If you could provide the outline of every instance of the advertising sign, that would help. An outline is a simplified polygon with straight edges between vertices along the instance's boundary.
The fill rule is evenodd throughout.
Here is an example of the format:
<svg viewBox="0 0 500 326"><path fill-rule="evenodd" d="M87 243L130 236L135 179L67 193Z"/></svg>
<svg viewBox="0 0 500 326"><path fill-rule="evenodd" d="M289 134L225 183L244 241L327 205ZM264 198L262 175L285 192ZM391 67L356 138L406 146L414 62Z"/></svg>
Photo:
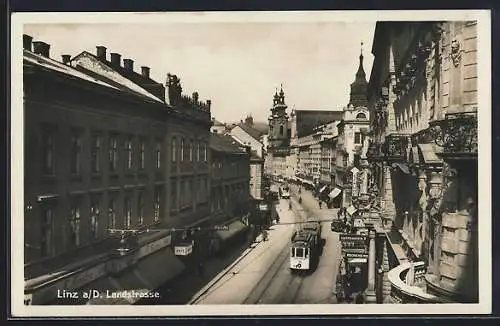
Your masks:
<svg viewBox="0 0 500 326"><path fill-rule="evenodd" d="M175 246L175 250L174 251L176 256L187 256L191 254L193 250L193 243L189 244Z"/></svg>
<svg viewBox="0 0 500 326"><path fill-rule="evenodd" d="M262 204L259 204L259 210L262 211L268 211L269 209L268 205L264 203L260 203Z"/></svg>
<svg viewBox="0 0 500 326"><path fill-rule="evenodd" d="M345 254L368 254L367 237L366 235L354 234L340 234L340 240L342 247L342 252Z"/></svg>

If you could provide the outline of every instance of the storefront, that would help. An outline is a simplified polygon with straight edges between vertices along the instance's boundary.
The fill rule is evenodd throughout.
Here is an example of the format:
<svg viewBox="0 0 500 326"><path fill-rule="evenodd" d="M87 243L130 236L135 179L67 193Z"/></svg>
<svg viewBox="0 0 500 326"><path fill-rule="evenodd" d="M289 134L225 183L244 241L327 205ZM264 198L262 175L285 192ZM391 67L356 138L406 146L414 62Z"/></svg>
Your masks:
<svg viewBox="0 0 500 326"><path fill-rule="evenodd" d="M134 252L124 256L114 258L110 257L106 260L84 270L74 271L70 276L42 287L29 294L34 299L32 304L66 305L80 305L84 304L99 305L124 304L126 305L133 304L142 299L154 298L157 289L163 284L181 274L185 268L184 264L176 257L171 246L171 234L152 241L144 245Z"/></svg>
<svg viewBox="0 0 500 326"><path fill-rule="evenodd" d="M239 217L219 227L213 232L211 239L212 250L216 253L224 254L226 250L231 248L235 244L241 243L247 240L248 235L247 232L249 228L247 224L244 223L240 217Z"/></svg>

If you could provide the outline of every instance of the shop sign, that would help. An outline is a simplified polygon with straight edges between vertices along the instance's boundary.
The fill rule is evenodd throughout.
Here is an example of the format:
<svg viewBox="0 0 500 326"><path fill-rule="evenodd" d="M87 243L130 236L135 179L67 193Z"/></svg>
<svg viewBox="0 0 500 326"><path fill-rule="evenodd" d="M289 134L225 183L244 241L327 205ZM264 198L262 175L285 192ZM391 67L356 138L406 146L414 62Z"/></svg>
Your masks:
<svg viewBox="0 0 500 326"><path fill-rule="evenodd" d="M141 247L138 252L137 257L137 259L147 256L161 249L170 245L171 245L171 243L172 237L170 233L169 235L160 239L147 244L147 245Z"/></svg>
<svg viewBox="0 0 500 326"><path fill-rule="evenodd" d="M266 204L259 204L259 210L264 211L268 211L269 209L268 205Z"/></svg>
<svg viewBox="0 0 500 326"><path fill-rule="evenodd" d="M189 244L183 245L179 245L175 246L175 255L178 256L187 256L191 254L193 250L193 243Z"/></svg>
<svg viewBox="0 0 500 326"><path fill-rule="evenodd" d="M368 254L366 253L347 253L345 254L346 258L368 258Z"/></svg>
<svg viewBox="0 0 500 326"><path fill-rule="evenodd" d="M355 218L353 222L353 226L359 228L364 228L365 226L365 224L361 218Z"/></svg>
<svg viewBox="0 0 500 326"><path fill-rule="evenodd" d="M368 254L367 241L367 235L349 234L340 234L340 240L342 247L342 252L345 253Z"/></svg>

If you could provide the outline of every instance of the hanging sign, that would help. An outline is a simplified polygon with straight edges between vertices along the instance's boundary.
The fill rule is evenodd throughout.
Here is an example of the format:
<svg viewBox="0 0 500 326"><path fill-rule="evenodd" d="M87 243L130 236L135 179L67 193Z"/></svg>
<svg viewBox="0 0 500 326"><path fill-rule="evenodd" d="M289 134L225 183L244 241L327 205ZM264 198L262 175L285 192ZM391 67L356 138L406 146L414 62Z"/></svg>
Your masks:
<svg viewBox="0 0 500 326"><path fill-rule="evenodd" d="M176 256L187 256L191 254L193 250L193 243L189 244L176 245L174 251Z"/></svg>

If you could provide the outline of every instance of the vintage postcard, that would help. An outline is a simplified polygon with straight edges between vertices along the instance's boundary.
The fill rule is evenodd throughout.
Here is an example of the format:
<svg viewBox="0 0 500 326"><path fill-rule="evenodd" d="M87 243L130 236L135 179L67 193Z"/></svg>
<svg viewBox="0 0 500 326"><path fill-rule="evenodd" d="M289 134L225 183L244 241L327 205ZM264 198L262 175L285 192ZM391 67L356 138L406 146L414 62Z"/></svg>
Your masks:
<svg viewBox="0 0 500 326"><path fill-rule="evenodd" d="M13 317L239 315L487 314L491 312L491 171L490 154L491 84L490 11L324 11L318 12L86 13L16 13L12 14L11 201L12 309Z"/></svg>

